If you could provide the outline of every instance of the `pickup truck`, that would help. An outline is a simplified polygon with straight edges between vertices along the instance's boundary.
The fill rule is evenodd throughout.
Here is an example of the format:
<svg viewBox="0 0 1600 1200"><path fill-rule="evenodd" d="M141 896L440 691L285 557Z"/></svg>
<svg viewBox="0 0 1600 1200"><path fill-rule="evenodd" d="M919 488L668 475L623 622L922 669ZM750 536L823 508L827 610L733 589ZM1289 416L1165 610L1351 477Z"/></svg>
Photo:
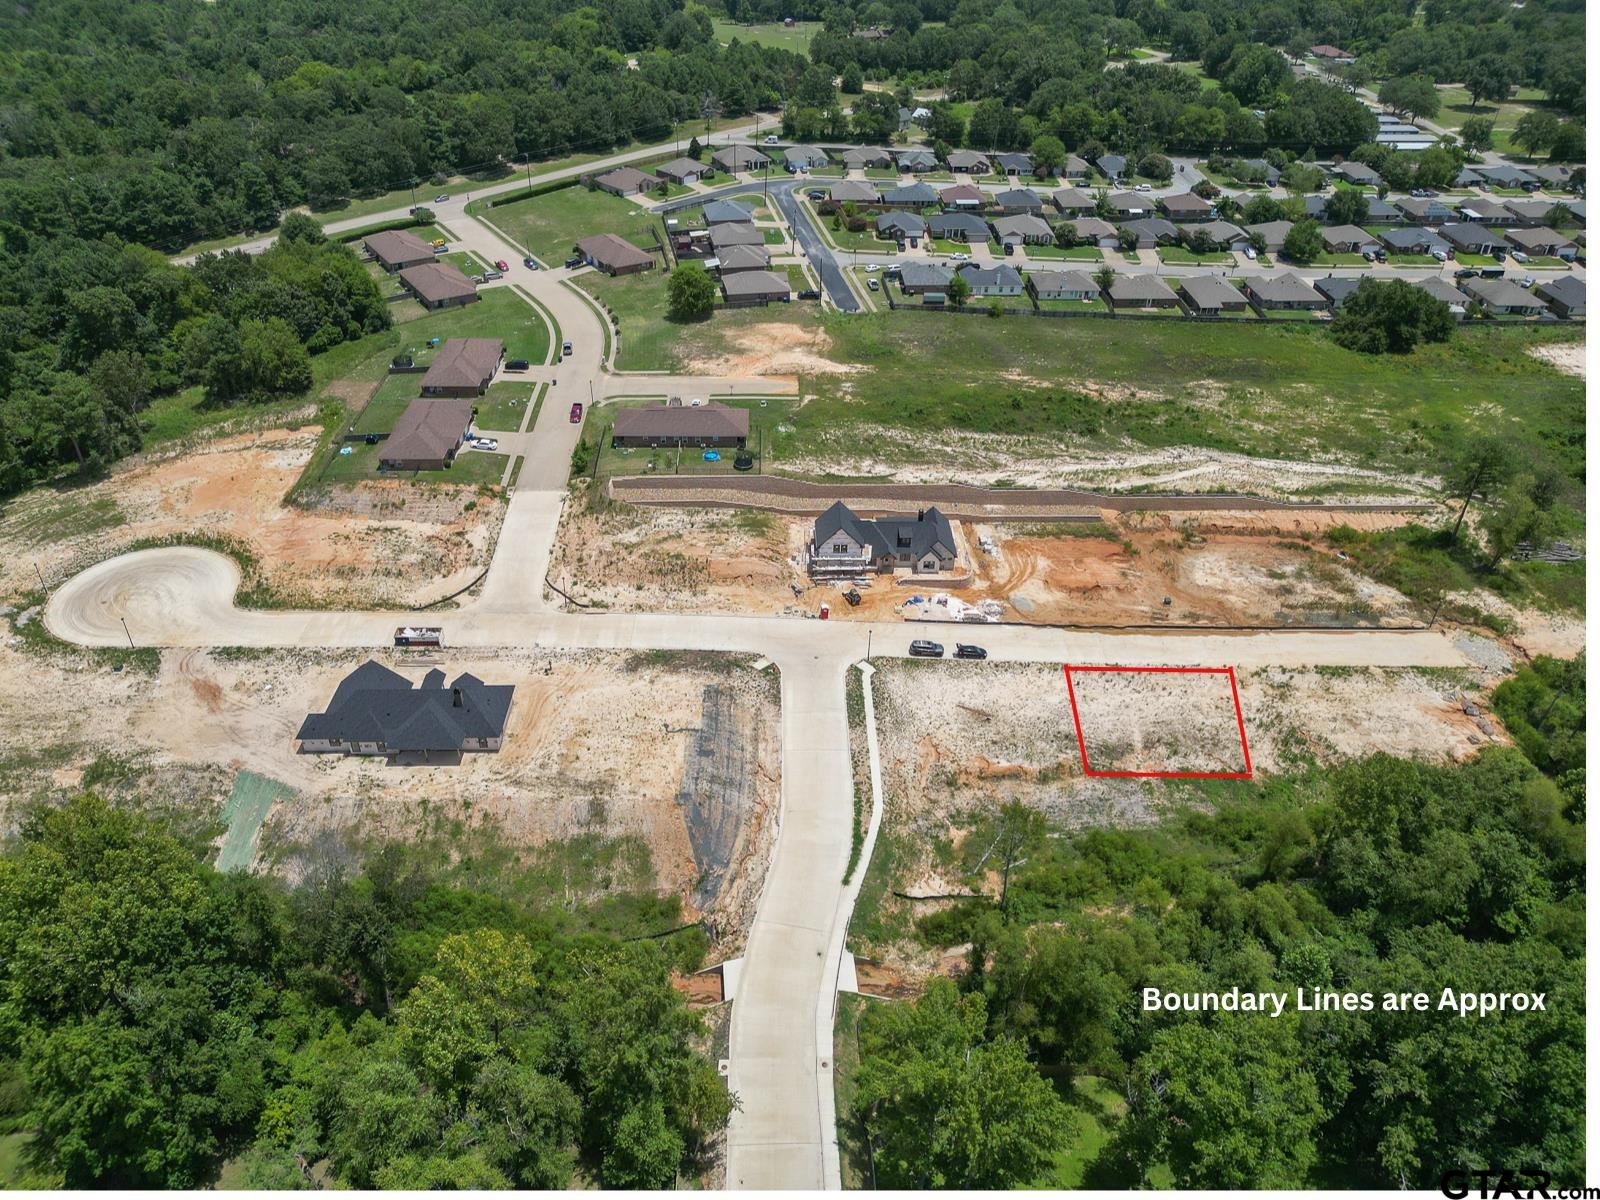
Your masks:
<svg viewBox="0 0 1600 1200"><path fill-rule="evenodd" d="M395 630L394 637L394 646L415 646L438 647L442 646L442 627L423 627L403 626Z"/></svg>

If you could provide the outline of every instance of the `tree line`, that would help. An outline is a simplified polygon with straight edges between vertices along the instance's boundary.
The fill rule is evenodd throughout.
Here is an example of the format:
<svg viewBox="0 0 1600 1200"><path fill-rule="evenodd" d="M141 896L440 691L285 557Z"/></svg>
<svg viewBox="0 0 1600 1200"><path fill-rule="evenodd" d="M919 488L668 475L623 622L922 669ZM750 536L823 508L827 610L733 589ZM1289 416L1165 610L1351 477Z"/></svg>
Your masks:
<svg viewBox="0 0 1600 1200"><path fill-rule="evenodd" d="M1084 1176L1087 1186L1211 1188L1434 1187L1446 1169L1482 1163L1535 1166L1566 1182L1584 1175L1584 892L1583 665L1540 661L1501 686L1493 700L1539 767L1516 749L1492 748L1460 766L1433 766L1385 756L1224 789L1150 829L1089 829L1049 839L1040 816L1017 803L981 819L958 853L1008 870L997 899L965 902L919 921L918 935L934 947L970 942L967 971L912 1004L872 1005L863 1017L856 1098L848 1115L867 1147L878 1187L1040 1185L1072 1136L1073 1077L1096 1076L1115 1087L1124 1108ZM1545 1011L1474 1017L1412 1012L1177 1013L1142 1009L1140 988L1200 993L1237 987L1252 992L1319 988L1355 992L1543 991Z"/></svg>
<svg viewBox="0 0 1600 1200"><path fill-rule="evenodd" d="M274 247L255 256L237 252L203 255L190 266L173 265L163 255L108 234L93 240L70 233L47 237L8 227L0 255L0 498L68 472L91 475L141 446L145 411L153 400L192 386L203 390L201 404L218 407L303 394L312 383L311 355L390 326L390 313L376 282L348 247L328 242L315 220L293 213Z"/></svg>
<svg viewBox="0 0 1600 1200"><path fill-rule="evenodd" d="M695 966L705 943L626 942L598 933L559 930L548 918L492 892L451 884L424 856L396 847L378 851L361 866L326 864L295 889L263 876L217 872L205 864L205 847L158 822L84 795L63 806L34 810L0 860L0 1102L7 1127L32 1132L25 1153L29 1181L52 1187L197 1188L215 1184L226 1161L245 1188L564 1188L586 1179L612 1187L661 1188L699 1170L733 1103L714 1066L698 1049L704 1032L667 980L673 965Z"/></svg>

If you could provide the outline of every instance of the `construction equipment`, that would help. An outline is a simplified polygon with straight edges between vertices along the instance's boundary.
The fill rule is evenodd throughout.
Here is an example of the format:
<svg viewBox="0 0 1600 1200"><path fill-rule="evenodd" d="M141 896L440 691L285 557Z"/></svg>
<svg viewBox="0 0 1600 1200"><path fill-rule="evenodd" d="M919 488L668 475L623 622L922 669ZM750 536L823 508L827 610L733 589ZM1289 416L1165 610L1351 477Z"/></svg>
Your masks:
<svg viewBox="0 0 1600 1200"><path fill-rule="evenodd" d="M856 589L852 588L844 593L844 597L849 605L853 607L861 605L862 597Z"/></svg>

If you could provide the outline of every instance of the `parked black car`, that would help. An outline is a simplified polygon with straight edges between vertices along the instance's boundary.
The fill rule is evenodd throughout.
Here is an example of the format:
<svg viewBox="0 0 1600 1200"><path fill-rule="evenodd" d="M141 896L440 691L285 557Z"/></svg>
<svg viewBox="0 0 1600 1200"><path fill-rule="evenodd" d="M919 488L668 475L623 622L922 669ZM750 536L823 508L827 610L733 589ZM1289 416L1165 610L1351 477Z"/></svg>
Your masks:
<svg viewBox="0 0 1600 1200"><path fill-rule="evenodd" d="M944 645L927 640L918 639L911 642L909 650L910 655L917 657L940 658L944 656Z"/></svg>
<svg viewBox="0 0 1600 1200"><path fill-rule="evenodd" d="M568 258L565 262L565 267L569 269L574 269L583 265L583 260L581 256L574 256Z"/></svg>
<svg viewBox="0 0 1600 1200"><path fill-rule="evenodd" d="M524 359L509 359L505 365L507 371L524 371L529 369L530 364L528 360Z"/></svg>
<svg viewBox="0 0 1600 1200"><path fill-rule="evenodd" d="M987 658L987 651L982 647L974 645L957 643L953 657L960 659L983 660Z"/></svg>
<svg viewBox="0 0 1600 1200"><path fill-rule="evenodd" d="M799 299L804 300L816 300L820 299L820 291L813 289L806 289L797 293Z"/></svg>

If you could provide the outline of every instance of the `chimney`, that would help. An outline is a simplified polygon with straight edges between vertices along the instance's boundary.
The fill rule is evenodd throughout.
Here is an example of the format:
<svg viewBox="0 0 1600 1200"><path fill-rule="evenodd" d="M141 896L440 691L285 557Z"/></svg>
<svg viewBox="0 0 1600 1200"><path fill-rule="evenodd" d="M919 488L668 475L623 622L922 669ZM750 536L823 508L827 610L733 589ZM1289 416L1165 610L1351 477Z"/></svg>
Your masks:
<svg viewBox="0 0 1600 1200"><path fill-rule="evenodd" d="M452 687L452 707L457 708L463 707L463 697L461 687Z"/></svg>
<svg viewBox="0 0 1600 1200"><path fill-rule="evenodd" d="M917 511L917 520L920 524L924 519L926 510L919 508Z"/></svg>

